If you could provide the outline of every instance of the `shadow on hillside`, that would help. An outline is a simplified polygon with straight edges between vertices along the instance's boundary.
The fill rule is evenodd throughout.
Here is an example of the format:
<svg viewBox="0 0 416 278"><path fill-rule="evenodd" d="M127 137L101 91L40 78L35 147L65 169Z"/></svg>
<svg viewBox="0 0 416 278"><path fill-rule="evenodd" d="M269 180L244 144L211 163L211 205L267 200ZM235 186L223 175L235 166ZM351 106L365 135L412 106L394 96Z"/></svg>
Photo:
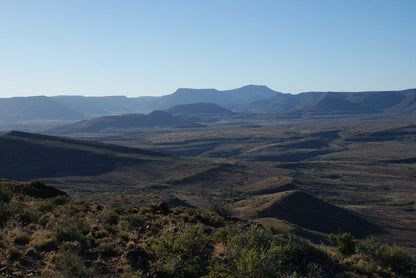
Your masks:
<svg viewBox="0 0 416 278"><path fill-rule="evenodd" d="M285 220L303 228L324 233L338 233L349 232L356 237L362 238L372 234L377 234L384 233L384 230L361 217L345 209L332 205L299 190L294 190L270 206L259 212L258 217L273 217Z"/></svg>

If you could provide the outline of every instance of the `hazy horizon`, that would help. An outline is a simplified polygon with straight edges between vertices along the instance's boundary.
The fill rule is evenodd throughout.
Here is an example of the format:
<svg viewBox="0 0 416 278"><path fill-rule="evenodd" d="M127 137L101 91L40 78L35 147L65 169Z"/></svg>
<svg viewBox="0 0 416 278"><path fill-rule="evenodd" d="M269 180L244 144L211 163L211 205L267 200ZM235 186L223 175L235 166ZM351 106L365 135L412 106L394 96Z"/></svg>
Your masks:
<svg viewBox="0 0 416 278"><path fill-rule="evenodd" d="M294 95L304 93L324 92L345 93L357 93L364 92L381 91L379 92L388 91L401 91L413 89L416 89L416 85L415 88L389 89L381 90L368 90L348 91L350 92L344 91L337 91L333 90L323 91L315 91L311 90L307 91L292 93L294 92L284 92L280 90L277 90L266 85L260 84L251 84L233 88L220 89L216 88L190 88L188 87L178 88L174 91L160 94L138 95L114 94L110 94L102 95L98 94L94 95L71 93L65 94L36 94L30 95L8 96L4 96L0 95L0 98L7 98L30 97L52 97L69 96L78 97L76 96L83 97L125 97L129 98L146 97L159 97L169 95L175 93L177 90L182 89L205 90L210 90L225 91L230 90L237 89L248 86L265 86L274 91L286 94L292 94Z"/></svg>
<svg viewBox="0 0 416 278"><path fill-rule="evenodd" d="M17 1L2 0L0 4L0 33L3 41L0 47L0 97L44 95L76 95L99 96L113 95L138 96L157 96L169 94L180 88L215 88L219 90L238 88L248 84L264 84L276 91L287 93L297 93L309 91L347 91L400 90L416 87L416 35L414 31L416 2L412 1L309 1L212 1L208 2L180 1L69 1Z"/></svg>

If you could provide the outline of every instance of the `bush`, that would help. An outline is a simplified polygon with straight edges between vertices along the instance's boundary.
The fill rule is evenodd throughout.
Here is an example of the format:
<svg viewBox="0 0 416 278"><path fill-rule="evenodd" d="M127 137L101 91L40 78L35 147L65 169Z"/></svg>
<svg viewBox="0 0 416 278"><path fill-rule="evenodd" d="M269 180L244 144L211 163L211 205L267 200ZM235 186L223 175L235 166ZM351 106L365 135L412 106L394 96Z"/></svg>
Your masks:
<svg viewBox="0 0 416 278"><path fill-rule="evenodd" d="M9 251L9 260L13 261L18 260L23 256L23 253L22 252L15 248L11 248Z"/></svg>
<svg viewBox="0 0 416 278"><path fill-rule="evenodd" d="M199 277L207 274L211 256L213 249L208 237L204 232L203 226L197 224L185 230L180 234L169 234L160 240L154 248L157 254L158 259L155 263L156 271L163 276L192 277Z"/></svg>
<svg viewBox="0 0 416 278"><path fill-rule="evenodd" d="M122 218L128 223L127 228L131 230L135 230L143 226L146 220L146 218L141 215L135 214L131 214L124 217Z"/></svg>
<svg viewBox="0 0 416 278"><path fill-rule="evenodd" d="M114 256L118 255L120 251L119 248L116 247L114 243L111 239L105 239L105 240L101 242L97 248L98 252L104 256L107 257Z"/></svg>
<svg viewBox="0 0 416 278"><path fill-rule="evenodd" d="M84 238L84 234L87 234L89 229L88 225L81 219L77 218L72 218L61 216L57 222L53 225L52 232L52 237L56 239L58 242L73 241L82 241Z"/></svg>
<svg viewBox="0 0 416 278"><path fill-rule="evenodd" d="M231 209L227 206L218 204L219 203L213 203L210 207L209 209L213 211L219 215L220 216L226 219L229 219L232 215Z"/></svg>
<svg viewBox="0 0 416 278"><path fill-rule="evenodd" d="M356 242L353 238L353 236L349 233L345 233L341 235L330 234L329 237L330 243L337 246L337 251L342 255L346 256L350 256L355 253L355 248Z"/></svg>
<svg viewBox="0 0 416 278"><path fill-rule="evenodd" d="M14 243L22 245L25 245L29 243L30 241L30 237L27 233L21 232L16 235L14 239Z"/></svg>
<svg viewBox="0 0 416 278"><path fill-rule="evenodd" d="M357 244L356 251L360 258L365 261L367 266L373 266L372 272L376 270L378 266L382 266L385 272L391 275L395 275L409 277L416 275L416 258L409 255L402 249L396 246L392 247L388 247L387 245L377 242L373 239L370 238L362 241Z"/></svg>
<svg viewBox="0 0 416 278"><path fill-rule="evenodd" d="M48 252L53 251L58 249L58 244L56 240L48 238L44 238L46 239L39 240L35 245L35 249L38 251L44 252Z"/></svg>
<svg viewBox="0 0 416 278"><path fill-rule="evenodd" d="M117 225L119 220L119 215L115 210L111 209L108 209L100 213L100 217L102 221L104 224L113 225Z"/></svg>
<svg viewBox="0 0 416 278"><path fill-rule="evenodd" d="M82 277L88 278L93 276L93 270L86 267L80 257L76 254L67 252L62 252L64 253L59 253L55 256L54 261L55 267L57 271L61 273L60 277L75 277L84 278Z"/></svg>
<svg viewBox="0 0 416 278"><path fill-rule="evenodd" d="M69 197L64 195L60 195L50 199L47 199L47 200L43 202L39 208L40 211L44 212L51 211L57 207L58 206L66 204L70 201L70 199Z"/></svg>
<svg viewBox="0 0 416 278"><path fill-rule="evenodd" d="M314 247L306 241L297 239L290 236L288 237L282 234L275 234L270 230L265 229L261 226L251 225L248 229L244 229L230 233L233 230L225 227L217 232L214 237L225 243L225 254L216 260L210 268L209 277L287 277L294 275L313 277L317 277L322 276L323 269L328 267L331 263L330 258L322 251Z"/></svg>
<svg viewBox="0 0 416 278"><path fill-rule="evenodd" d="M4 184L0 184L0 202L6 203L10 201L12 197L11 193L6 187Z"/></svg>

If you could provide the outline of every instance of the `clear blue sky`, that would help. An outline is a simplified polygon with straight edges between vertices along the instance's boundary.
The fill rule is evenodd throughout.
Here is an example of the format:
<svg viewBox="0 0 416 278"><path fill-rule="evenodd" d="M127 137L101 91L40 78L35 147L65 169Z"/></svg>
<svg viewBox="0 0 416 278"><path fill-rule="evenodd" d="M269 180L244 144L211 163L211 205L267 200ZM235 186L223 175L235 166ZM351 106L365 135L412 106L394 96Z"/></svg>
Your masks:
<svg viewBox="0 0 416 278"><path fill-rule="evenodd" d="M366 0L252 1L210 0L168 1L86 0L46 1L0 0L0 97L31 95L83 94L88 95L114 95L121 94L131 96L168 94L180 87L229 89L249 84L264 84L278 91L294 93L305 91L352 91L416 88L416 0Z"/></svg>

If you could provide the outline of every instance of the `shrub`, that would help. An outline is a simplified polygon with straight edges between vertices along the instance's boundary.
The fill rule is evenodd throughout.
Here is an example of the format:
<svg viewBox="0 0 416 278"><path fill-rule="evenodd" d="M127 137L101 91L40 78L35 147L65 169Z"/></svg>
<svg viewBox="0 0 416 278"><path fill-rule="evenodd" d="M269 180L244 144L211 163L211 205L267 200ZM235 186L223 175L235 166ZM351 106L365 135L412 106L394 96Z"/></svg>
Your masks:
<svg viewBox="0 0 416 278"><path fill-rule="evenodd" d="M93 273L93 270L86 267L83 262L79 256L73 253L67 252L59 253L55 256L53 261L55 265L56 270L61 273L60 277L77 277L81 278L86 277L84 278L92 277Z"/></svg>
<svg viewBox="0 0 416 278"><path fill-rule="evenodd" d="M11 193L6 187L4 184L0 184L0 202L6 203L10 201L12 197Z"/></svg>
<svg viewBox="0 0 416 278"><path fill-rule="evenodd" d="M393 276L394 275L409 277L416 274L416 258L409 255L404 250L397 246L389 247L386 245L376 241L371 238L362 241L357 244L356 251L357 253L368 265L373 267L372 271L374 271L381 266L385 269L384 272L386 272Z"/></svg>
<svg viewBox="0 0 416 278"><path fill-rule="evenodd" d="M131 214L124 217L123 218L127 223L128 224L127 227L128 229L133 230L138 229L138 228L143 226L146 220L142 215L135 214Z"/></svg>
<svg viewBox="0 0 416 278"><path fill-rule="evenodd" d="M219 203L213 203L210 207L209 209L213 211L223 218L228 219L230 218L232 214L231 210L228 206L217 204Z"/></svg>
<svg viewBox="0 0 416 278"><path fill-rule="evenodd" d="M35 245L35 249L38 251L44 252L48 252L53 251L58 249L58 245L56 240L48 238L44 238L46 239L39 240Z"/></svg>
<svg viewBox="0 0 416 278"><path fill-rule="evenodd" d="M157 272L163 275L169 276L188 277L198 277L207 274L208 270L209 262L213 249L208 237L204 232L202 225L197 224L185 230L179 234L169 234L161 239L154 248L157 254L158 259L155 263L155 267Z"/></svg>
<svg viewBox="0 0 416 278"><path fill-rule="evenodd" d="M119 215L115 210L111 209L109 209L102 211L100 214L100 218L104 224L113 225L117 225L119 220Z"/></svg>
<svg viewBox="0 0 416 278"><path fill-rule="evenodd" d="M19 250L15 248L11 248L9 251L9 260L14 261L20 259L22 257L23 253Z"/></svg>
<svg viewBox="0 0 416 278"><path fill-rule="evenodd" d="M0 227L4 225L7 222L10 217L9 206L7 204L1 203L0 204Z"/></svg>
<svg viewBox="0 0 416 278"><path fill-rule="evenodd" d="M329 237L330 243L337 246L337 251L342 255L346 256L350 256L355 253L355 248L356 242L353 238L353 236L349 233L345 233L341 235L330 234Z"/></svg>
<svg viewBox="0 0 416 278"><path fill-rule="evenodd" d="M109 257L118 255L120 251L119 248L116 247L114 243L111 239L106 239L100 243L97 248L97 251L104 256Z"/></svg>
<svg viewBox="0 0 416 278"><path fill-rule="evenodd" d="M27 233L21 232L17 234L14 239L14 243L22 245L25 245L29 243L30 241L30 237Z"/></svg>
<svg viewBox="0 0 416 278"><path fill-rule="evenodd" d="M53 226L52 231L52 237L55 238L58 242L71 241L82 241L84 238L84 234L87 234L89 229L88 225L82 220L82 219L62 216Z"/></svg>
<svg viewBox="0 0 416 278"><path fill-rule="evenodd" d="M323 269L331 263L330 258L324 253L318 249L312 246L309 242L280 234L275 234L270 230L265 229L260 226L252 225L247 229L243 229L229 233L233 229L224 228L219 231L213 236L225 243L226 254L218 259L210 268L210 272L209 277L288 277L292 275L298 275L312 277L320 277Z"/></svg>

